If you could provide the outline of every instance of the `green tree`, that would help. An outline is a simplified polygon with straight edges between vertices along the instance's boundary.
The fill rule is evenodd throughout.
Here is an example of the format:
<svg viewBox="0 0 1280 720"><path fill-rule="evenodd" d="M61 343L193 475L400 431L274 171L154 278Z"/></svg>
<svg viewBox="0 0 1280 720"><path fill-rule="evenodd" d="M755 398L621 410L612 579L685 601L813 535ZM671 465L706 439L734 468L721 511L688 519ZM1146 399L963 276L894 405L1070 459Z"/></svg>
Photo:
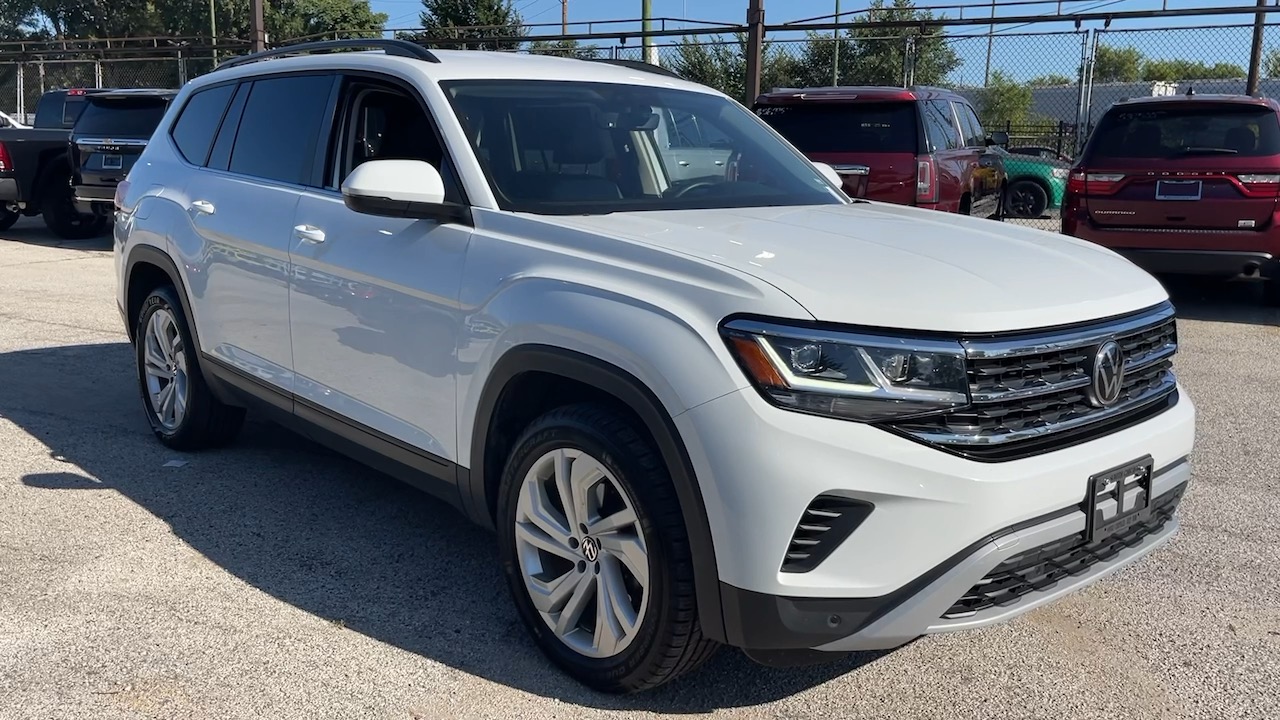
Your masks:
<svg viewBox="0 0 1280 720"><path fill-rule="evenodd" d="M541 40L536 40L530 43L529 52L535 54L553 55L588 60L596 59L600 53L600 49L594 45L580 45L578 41L570 39L553 41Z"/></svg>
<svg viewBox="0 0 1280 720"><path fill-rule="evenodd" d="M1031 87L1050 87L1072 85L1076 84L1077 80L1064 75L1051 73L1046 75L1036 77L1028 81L1027 85Z"/></svg>
<svg viewBox="0 0 1280 720"><path fill-rule="evenodd" d="M1144 60L1143 54L1134 47L1117 48L1103 45L1098 45L1094 58L1093 81L1098 82L1134 82L1141 79Z"/></svg>
<svg viewBox="0 0 1280 720"><path fill-rule="evenodd" d="M458 44L460 48L482 50L515 50L523 43L526 32L522 18L511 0L421 0L424 9L419 16L423 31L408 36L412 38L456 39L465 41Z"/></svg>
<svg viewBox="0 0 1280 720"><path fill-rule="evenodd" d="M1179 82L1189 80L1245 78L1247 73L1240 66L1229 63L1217 63L1210 65L1198 61L1176 60L1149 60L1143 65L1142 80L1149 81Z"/></svg>
<svg viewBox="0 0 1280 720"><path fill-rule="evenodd" d="M898 21L922 21L934 19L933 12L916 8L913 0L873 0L866 15L856 20L855 27L845 32L838 41L810 32L805 51L798 64L800 80L806 86L826 86L832 83L835 48L839 43L840 55L838 84L900 85L906 76L907 60L913 60L912 77L914 84L929 85L942 84L950 73L961 65L961 59L950 46L941 29L934 27L880 27L875 22ZM908 38L913 50L908 55Z"/></svg>
<svg viewBox="0 0 1280 720"><path fill-rule="evenodd" d="M746 35L739 33L732 42L719 37L708 40L695 40L685 36L677 46L674 55L669 64L670 69L688 80L709 86L741 101L748 102L753 98L746 98ZM796 63L774 43L765 42L763 50L761 68L761 84L763 89L794 84Z"/></svg>
<svg viewBox="0 0 1280 720"><path fill-rule="evenodd" d="M1268 78L1275 78L1280 77L1280 49L1274 48L1267 51L1264 57L1262 70L1262 74Z"/></svg>
<svg viewBox="0 0 1280 720"><path fill-rule="evenodd" d="M978 96L978 108L983 122L992 125L1011 123L1020 124L1027 122L1031 113L1032 101L1032 92L1030 87L1017 82L1000 70L993 71L986 86Z"/></svg>

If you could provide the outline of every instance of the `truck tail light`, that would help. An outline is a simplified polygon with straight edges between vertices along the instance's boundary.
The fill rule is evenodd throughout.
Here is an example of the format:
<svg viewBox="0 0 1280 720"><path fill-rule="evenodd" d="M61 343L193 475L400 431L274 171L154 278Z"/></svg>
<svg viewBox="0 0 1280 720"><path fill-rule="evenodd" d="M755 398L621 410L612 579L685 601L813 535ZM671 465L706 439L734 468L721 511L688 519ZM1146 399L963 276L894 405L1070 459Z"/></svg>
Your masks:
<svg viewBox="0 0 1280 720"><path fill-rule="evenodd" d="M124 201L127 195L130 185L130 181L126 177L117 184L114 195L114 204L117 210L125 210Z"/></svg>
<svg viewBox="0 0 1280 720"><path fill-rule="evenodd" d="M1084 179L1087 195L1111 195L1119 190L1125 179L1125 175L1114 173L1086 173Z"/></svg>
<svg viewBox="0 0 1280 720"><path fill-rule="evenodd" d="M0 141L0 172L8 172L13 170L13 167L10 155L4 143Z"/></svg>
<svg viewBox="0 0 1280 720"><path fill-rule="evenodd" d="M938 199L938 181L935 162L932 156L925 156L918 159L917 164L916 193L916 200L917 204L926 203L935 203Z"/></svg>
<svg viewBox="0 0 1280 720"><path fill-rule="evenodd" d="M1084 193L1086 188L1086 173L1082 170L1072 170L1069 175L1066 186L1066 192L1072 194L1078 195Z"/></svg>

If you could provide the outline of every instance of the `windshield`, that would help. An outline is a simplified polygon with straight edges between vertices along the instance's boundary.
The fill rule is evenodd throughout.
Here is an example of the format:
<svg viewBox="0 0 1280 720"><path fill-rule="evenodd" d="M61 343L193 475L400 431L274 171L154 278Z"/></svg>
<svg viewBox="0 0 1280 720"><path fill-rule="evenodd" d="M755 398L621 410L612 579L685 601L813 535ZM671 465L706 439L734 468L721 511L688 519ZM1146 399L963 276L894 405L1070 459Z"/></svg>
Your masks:
<svg viewBox="0 0 1280 720"><path fill-rule="evenodd" d="M806 103L786 105L765 105L757 108L756 113L800 150L807 153L858 153L863 152L916 153L918 141L917 123L914 104L909 102L861 102L857 103L828 104Z"/></svg>
<svg viewBox="0 0 1280 720"><path fill-rule="evenodd" d="M80 135L88 134L106 137L125 137L145 139L149 138L162 119L168 103L164 98L134 98L122 99L92 98L75 124L75 132Z"/></svg>
<svg viewBox="0 0 1280 720"><path fill-rule="evenodd" d="M623 211L841 204L845 202L812 164L779 139L753 115L727 99L705 93L620 84L521 80L442 82L502 209L543 214L593 214Z"/></svg>
<svg viewBox="0 0 1280 720"><path fill-rule="evenodd" d="M1201 156L1219 156L1260 157L1280 154L1280 126L1275 112L1265 107L1244 104L1188 105L1180 107L1137 107L1114 111L1106 116L1098 128L1091 152L1093 158L1131 158L1164 159Z"/></svg>

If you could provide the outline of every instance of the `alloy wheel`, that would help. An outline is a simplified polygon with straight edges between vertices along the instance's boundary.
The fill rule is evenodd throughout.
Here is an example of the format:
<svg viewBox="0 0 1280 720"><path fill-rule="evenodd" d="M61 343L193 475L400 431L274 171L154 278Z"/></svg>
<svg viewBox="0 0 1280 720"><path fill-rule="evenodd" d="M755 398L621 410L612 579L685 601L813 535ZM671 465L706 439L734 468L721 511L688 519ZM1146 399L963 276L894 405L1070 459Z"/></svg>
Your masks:
<svg viewBox="0 0 1280 720"><path fill-rule="evenodd" d="M144 367L146 386L152 410L158 422L165 430L174 431L181 425L186 415L189 399L189 382L187 358L181 334L171 310L163 307L154 312L148 320L144 337Z"/></svg>

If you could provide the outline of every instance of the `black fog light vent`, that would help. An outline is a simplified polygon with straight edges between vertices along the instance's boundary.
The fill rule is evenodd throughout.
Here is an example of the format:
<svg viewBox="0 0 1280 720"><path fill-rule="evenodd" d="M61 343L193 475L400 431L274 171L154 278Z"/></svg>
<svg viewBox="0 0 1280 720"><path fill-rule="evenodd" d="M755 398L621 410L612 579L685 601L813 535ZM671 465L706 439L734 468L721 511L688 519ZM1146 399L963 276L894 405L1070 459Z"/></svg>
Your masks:
<svg viewBox="0 0 1280 720"><path fill-rule="evenodd" d="M870 503L833 495L820 495L811 502L804 512L791 539L781 568L782 572L801 573L813 570L850 536L871 513L874 508Z"/></svg>

